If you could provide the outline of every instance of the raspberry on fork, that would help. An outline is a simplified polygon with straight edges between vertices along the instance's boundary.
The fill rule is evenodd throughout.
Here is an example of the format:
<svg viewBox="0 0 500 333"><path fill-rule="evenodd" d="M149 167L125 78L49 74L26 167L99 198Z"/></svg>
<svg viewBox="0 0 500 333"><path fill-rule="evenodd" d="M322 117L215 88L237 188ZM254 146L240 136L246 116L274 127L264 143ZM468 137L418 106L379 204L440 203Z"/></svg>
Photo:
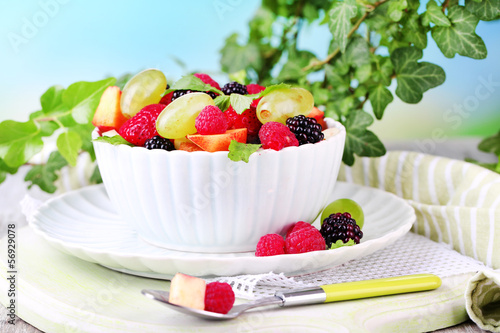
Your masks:
<svg viewBox="0 0 500 333"><path fill-rule="evenodd" d="M231 309L233 305L235 300L235 296L231 286L227 283L222 282L211 282L206 285L205 296L205 311L216 312L216 313L227 314Z"/></svg>

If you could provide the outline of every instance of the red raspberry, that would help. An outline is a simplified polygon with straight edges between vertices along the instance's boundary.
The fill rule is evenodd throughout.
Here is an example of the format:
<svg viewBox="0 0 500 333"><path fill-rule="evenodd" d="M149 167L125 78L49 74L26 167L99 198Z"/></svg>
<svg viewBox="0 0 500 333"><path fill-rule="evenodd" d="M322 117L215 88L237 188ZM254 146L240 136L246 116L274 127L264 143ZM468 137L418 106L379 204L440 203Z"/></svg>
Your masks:
<svg viewBox="0 0 500 333"><path fill-rule="evenodd" d="M231 309L233 305L235 300L235 296L233 291L231 287L228 283L215 282L211 282L206 285L205 298L205 311L214 312L224 314L228 313Z"/></svg>
<svg viewBox="0 0 500 333"><path fill-rule="evenodd" d="M305 228L315 228L309 223L301 221L300 221L296 223L289 228L286 235L286 239L292 232Z"/></svg>
<svg viewBox="0 0 500 333"><path fill-rule="evenodd" d="M159 134L156 129L156 120L158 116L165 107L165 104L151 104L143 108L135 115L124 123L119 130L119 134L127 141L137 146L143 146L146 141Z"/></svg>
<svg viewBox="0 0 500 333"><path fill-rule="evenodd" d="M258 134L264 149L272 149L278 151L286 147L293 146L299 146L299 142L293 133L289 129L286 125L276 122L266 122L261 128Z"/></svg>
<svg viewBox="0 0 500 333"><path fill-rule="evenodd" d="M198 78L206 84L208 84L215 88L219 90L221 89L219 84L214 80L207 74L201 73L195 73L194 76Z"/></svg>
<svg viewBox="0 0 500 333"><path fill-rule="evenodd" d="M160 104L164 104L165 106L171 103L173 94L173 91L169 93L162 97L159 103Z"/></svg>
<svg viewBox="0 0 500 333"><path fill-rule="evenodd" d="M256 251L255 256L259 257L268 256L272 256L276 255L285 254L285 248L284 250L285 241L281 235L277 234L268 234L261 237L256 247Z"/></svg>
<svg viewBox="0 0 500 333"><path fill-rule="evenodd" d="M258 134L262 124L257 117L255 107L252 106L241 114L236 113L236 111L230 106L224 113L228 120L229 129L247 128L247 142L256 142L258 138Z"/></svg>
<svg viewBox="0 0 500 333"><path fill-rule="evenodd" d="M309 228L306 227L293 232L289 234L285 241L285 250L287 254L294 254L322 250L326 250L326 243L319 230L313 227Z"/></svg>
<svg viewBox="0 0 500 333"><path fill-rule="evenodd" d="M222 111L218 107L211 105L207 105L209 106L204 107L200 113L195 120L195 126L199 134L206 135L217 134L221 134L225 133L228 128L228 121L226 117Z"/></svg>
<svg viewBox="0 0 500 333"><path fill-rule="evenodd" d="M246 86L247 88L248 94L257 94L266 89L262 86L257 84L250 84Z"/></svg>

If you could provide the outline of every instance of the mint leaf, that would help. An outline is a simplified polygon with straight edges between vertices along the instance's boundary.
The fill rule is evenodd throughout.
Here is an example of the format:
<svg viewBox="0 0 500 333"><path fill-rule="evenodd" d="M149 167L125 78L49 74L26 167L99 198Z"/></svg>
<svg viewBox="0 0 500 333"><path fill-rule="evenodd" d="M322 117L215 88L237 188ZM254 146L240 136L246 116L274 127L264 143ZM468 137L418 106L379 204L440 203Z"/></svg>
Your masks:
<svg viewBox="0 0 500 333"><path fill-rule="evenodd" d="M500 16L500 0L483 0L479 2L475 1L467 0L465 2L465 9L472 13L476 16L481 20L486 21L490 21L496 19Z"/></svg>
<svg viewBox="0 0 500 333"><path fill-rule="evenodd" d="M16 168L26 163L29 159L42 150L43 144L41 137L40 129L35 122L31 120L26 122L18 122L9 120L0 123L0 156L9 167Z"/></svg>
<svg viewBox="0 0 500 333"><path fill-rule="evenodd" d="M345 52L347 44L347 36L351 28L351 19L356 16L358 11L356 3L356 0L346 0L342 1L336 1L329 13L329 28L334 40L338 43L341 52Z"/></svg>
<svg viewBox="0 0 500 333"><path fill-rule="evenodd" d="M355 244L354 240L350 239L347 243L345 243L341 240L337 240L337 242L333 243L329 249L331 250L345 246L350 246L355 245Z"/></svg>
<svg viewBox="0 0 500 333"><path fill-rule="evenodd" d="M34 185L38 185L44 192L53 193L58 189L54 183L58 178L57 172L63 167L67 165L67 161L62 156L59 152L55 151L50 154L47 164L33 166L28 172L25 177L25 181L30 182L29 189Z"/></svg>
<svg viewBox="0 0 500 333"><path fill-rule="evenodd" d="M76 166L78 155L82 146L82 140L80 136L76 133L70 130L60 134L57 139L56 143L58 149L60 153L67 161L71 166Z"/></svg>
<svg viewBox="0 0 500 333"><path fill-rule="evenodd" d="M198 78L193 75L187 75L182 77L172 85L168 91L179 90L192 90L204 92L210 91L218 94L223 95L222 91L215 88L208 84L205 84L202 80Z"/></svg>
<svg viewBox="0 0 500 333"><path fill-rule="evenodd" d="M418 103L422 98L424 92L443 83L445 79L445 72L441 67L427 62L417 62L423 55L422 50L414 47L398 48L392 52L391 59L396 73L397 85L396 93L404 102L411 103Z"/></svg>
<svg viewBox="0 0 500 333"><path fill-rule="evenodd" d="M241 143L235 140L232 140L229 146L229 151L228 156L231 160L236 162L239 161L243 161L248 163L250 155L257 151L261 146L260 144L249 144Z"/></svg>
<svg viewBox="0 0 500 333"><path fill-rule="evenodd" d="M247 96L242 95L234 93L230 95L230 103L236 113L241 114L246 110L249 109L253 99Z"/></svg>
<svg viewBox="0 0 500 333"><path fill-rule="evenodd" d="M382 118L384 111L388 104L393 101L393 97L391 92L384 85L380 84L370 90L369 95L369 100L376 118L380 120Z"/></svg>
<svg viewBox="0 0 500 333"><path fill-rule="evenodd" d="M436 26L432 28L431 33L433 38L443 54L444 55L449 58L453 58L457 53L460 55L476 59L484 59L487 55L486 47L483 40L475 33L475 29L479 21L477 17L461 6L454 6L449 9L448 17L452 24L450 27Z"/></svg>
<svg viewBox="0 0 500 333"><path fill-rule="evenodd" d="M215 105L222 111L224 112L225 111L229 108L230 104L230 96L222 95L218 96L214 99L214 101Z"/></svg>
<svg viewBox="0 0 500 333"><path fill-rule="evenodd" d="M423 25L428 26L431 22L437 26L444 26L448 27L452 25L449 20L443 12L440 6L433 0L429 0L426 6L426 11L422 17L422 21Z"/></svg>
<svg viewBox="0 0 500 333"><path fill-rule="evenodd" d="M92 82L81 81L70 85L62 94L62 101L66 107L70 110L73 117L76 122L82 124L90 123L103 93L106 88L112 85L116 82L116 78L109 78L100 81Z"/></svg>
<svg viewBox="0 0 500 333"><path fill-rule="evenodd" d="M113 145L117 145L124 144L130 146L135 146L124 139L124 138L118 135L117 135L110 137L106 136L98 137L92 141L101 142L105 142Z"/></svg>
<svg viewBox="0 0 500 333"><path fill-rule="evenodd" d="M292 86L288 84L283 83L279 83L281 84L273 85L269 86L265 88L266 89L262 91L258 94L258 98L260 98L267 95L272 92L276 90L285 89L290 89Z"/></svg>

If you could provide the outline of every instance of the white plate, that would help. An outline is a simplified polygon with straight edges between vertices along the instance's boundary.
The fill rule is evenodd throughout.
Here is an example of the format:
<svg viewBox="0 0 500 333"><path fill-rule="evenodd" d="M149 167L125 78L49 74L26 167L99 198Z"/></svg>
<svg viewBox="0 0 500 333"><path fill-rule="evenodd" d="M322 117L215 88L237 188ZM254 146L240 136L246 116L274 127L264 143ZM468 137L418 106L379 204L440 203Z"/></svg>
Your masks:
<svg viewBox="0 0 500 333"><path fill-rule="evenodd" d="M99 185L87 187L50 200L41 206L34 216L34 220L30 225L57 249L86 261L97 263L116 270L137 275L157 278L168 279L178 272L196 276L225 276L274 272L282 272L288 275L317 271L368 255L389 245L407 233L416 219L413 208L402 199L392 194L373 188L338 182L331 196L329 202L339 198L351 198L361 205L365 213L364 236L359 244L333 250L267 257L255 257L253 252L217 254L180 252L156 247L141 240L137 235L115 212L103 186Z"/></svg>

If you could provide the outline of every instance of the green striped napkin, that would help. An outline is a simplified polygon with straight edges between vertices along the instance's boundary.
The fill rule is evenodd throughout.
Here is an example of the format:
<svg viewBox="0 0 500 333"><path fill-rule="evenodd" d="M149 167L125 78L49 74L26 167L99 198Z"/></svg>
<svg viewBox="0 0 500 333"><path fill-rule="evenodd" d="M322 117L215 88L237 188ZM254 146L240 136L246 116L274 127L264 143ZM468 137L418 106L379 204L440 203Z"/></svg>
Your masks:
<svg viewBox="0 0 500 333"><path fill-rule="evenodd" d="M379 158L358 158L353 167L341 166L338 180L379 188L397 195L407 200L415 209L417 220L412 231L425 236L437 242L443 242L450 245L461 254L474 258L486 264L491 270L480 272L470 281L465 294L468 314L481 328L500 333L500 175L478 166L466 162L414 152L396 151Z"/></svg>

